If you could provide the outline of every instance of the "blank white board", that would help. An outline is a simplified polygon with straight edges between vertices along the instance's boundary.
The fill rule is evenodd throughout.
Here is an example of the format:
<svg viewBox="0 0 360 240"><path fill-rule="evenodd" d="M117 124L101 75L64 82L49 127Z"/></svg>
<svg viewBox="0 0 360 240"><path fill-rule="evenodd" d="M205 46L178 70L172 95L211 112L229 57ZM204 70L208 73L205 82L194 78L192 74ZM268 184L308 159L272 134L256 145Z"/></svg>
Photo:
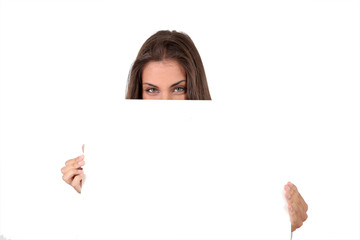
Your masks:
<svg viewBox="0 0 360 240"><path fill-rule="evenodd" d="M111 110L88 126L85 148L85 170L87 178L82 190L83 230L80 237L89 238L154 239L245 239L288 239L290 235L290 221L284 207L283 186L288 180L286 172L280 174L275 156L268 156L266 152L260 153L255 158L252 147L261 147L261 144L254 146L242 145L252 137L253 128L241 124L240 118L221 110L221 105L213 102L197 101L126 101L119 104L113 104ZM230 116L232 120L226 121Z"/></svg>

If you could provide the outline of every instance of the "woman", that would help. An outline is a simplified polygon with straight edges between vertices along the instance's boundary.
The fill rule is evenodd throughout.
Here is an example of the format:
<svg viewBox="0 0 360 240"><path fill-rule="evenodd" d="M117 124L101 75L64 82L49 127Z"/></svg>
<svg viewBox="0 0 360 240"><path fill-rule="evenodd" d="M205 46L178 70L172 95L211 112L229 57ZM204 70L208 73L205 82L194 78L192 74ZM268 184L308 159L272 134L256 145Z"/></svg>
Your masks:
<svg viewBox="0 0 360 240"><path fill-rule="evenodd" d="M206 100L211 100L210 94L202 61L200 56L194 44L188 35L174 31L159 31L148 39L141 48L133 65L129 74L127 89L126 99L147 99Z"/></svg>
<svg viewBox="0 0 360 240"><path fill-rule="evenodd" d="M159 31L153 35L143 44L131 69L128 78L126 99L153 99L166 100L211 100L210 94L203 65L199 54L194 44L189 36L183 33L172 31ZM290 216L292 232L299 228L307 218L306 212L308 207L295 186L289 182L284 187ZM81 193L82 180L85 176L82 168L85 164L84 159L84 155L67 161L66 166L62 168L63 178L64 181L74 187L77 192Z"/></svg>

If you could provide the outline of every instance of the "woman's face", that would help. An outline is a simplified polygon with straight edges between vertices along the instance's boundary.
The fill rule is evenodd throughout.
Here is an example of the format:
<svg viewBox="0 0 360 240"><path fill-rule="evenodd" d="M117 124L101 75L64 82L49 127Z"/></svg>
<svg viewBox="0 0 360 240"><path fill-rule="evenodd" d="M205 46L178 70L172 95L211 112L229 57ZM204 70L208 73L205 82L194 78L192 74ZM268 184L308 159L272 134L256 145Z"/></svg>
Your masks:
<svg viewBox="0 0 360 240"><path fill-rule="evenodd" d="M183 68L177 61L173 60L165 60L163 61L152 61L146 64L143 70L142 79L143 88L142 97L144 99L173 100L187 100L186 85L186 74Z"/></svg>

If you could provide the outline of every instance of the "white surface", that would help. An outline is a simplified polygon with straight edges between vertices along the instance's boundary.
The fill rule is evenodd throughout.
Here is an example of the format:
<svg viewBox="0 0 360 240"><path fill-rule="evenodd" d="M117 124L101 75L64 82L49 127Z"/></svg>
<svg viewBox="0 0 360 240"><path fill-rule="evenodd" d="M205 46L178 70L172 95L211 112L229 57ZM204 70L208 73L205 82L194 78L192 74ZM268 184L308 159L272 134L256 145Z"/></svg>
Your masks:
<svg viewBox="0 0 360 240"><path fill-rule="evenodd" d="M194 41L203 59L214 104L218 104L220 111L216 116L215 139L230 133L221 133L221 129L235 126L252 130L252 135L245 140L237 137L242 132L225 139L229 148L251 151L253 155L248 161L263 159L264 163L258 166L261 170L271 171L274 176L287 172L289 180L295 183L309 206L308 218L303 227L294 233L294 239L359 239L360 213L359 182L360 116L359 2L355 1L227 1L220 2L183 1L175 7L167 1L1 1L1 125L2 154L0 173L0 215L1 233L5 238L20 239L74 239L84 232L80 225L85 220L80 211L85 198L62 181L60 169L68 159L78 156L84 141L88 112L98 113L91 119L102 121L101 114L108 114L107 104L124 101L127 73L143 42L159 29L174 29L188 33Z"/></svg>
<svg viewBox="0 0 360 240"><path fill-rule="evenodd" d="M222 111L221 105L211 102L133 101L127 101L120 104L111 104L113 111L107 115L105 122L98 121L89 127L85 155L86 162L87 182L83 191L82 215L85 219L81 236L85 239L113 238L132 239L253 239L288 239L290 234L290 222L286 211L284 211L283 186L288 180L288 173L284 172L274 175L270 169L276 168L273 164L277 162L276 156L270 156L265 152L260 153L254 158L253 150L239 144L251 138L254 129L234 122L242 122L238 118L222 122L216 117L219 113L225 121L230 115ZM92 128L99 129L91 132Z"/></svg>

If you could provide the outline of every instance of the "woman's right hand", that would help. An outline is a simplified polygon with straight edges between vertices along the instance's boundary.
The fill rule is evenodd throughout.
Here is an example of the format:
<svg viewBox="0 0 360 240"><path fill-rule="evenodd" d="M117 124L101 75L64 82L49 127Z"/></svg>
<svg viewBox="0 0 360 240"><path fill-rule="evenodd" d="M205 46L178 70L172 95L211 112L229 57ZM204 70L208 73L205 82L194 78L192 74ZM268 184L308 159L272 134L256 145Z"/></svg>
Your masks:
<svg viewBox="0 0 360 240"><path fill-rule="evenodd" d="M70 160L66 161L65 166L60 170L63 174L63 180L70 185L79 193L81 193L82 181L85 177L85 175L82 168L85 164L84 159L84 154L80 155L80 156ZM84 152L84 144L82 147L82 151Z"/></svg>

